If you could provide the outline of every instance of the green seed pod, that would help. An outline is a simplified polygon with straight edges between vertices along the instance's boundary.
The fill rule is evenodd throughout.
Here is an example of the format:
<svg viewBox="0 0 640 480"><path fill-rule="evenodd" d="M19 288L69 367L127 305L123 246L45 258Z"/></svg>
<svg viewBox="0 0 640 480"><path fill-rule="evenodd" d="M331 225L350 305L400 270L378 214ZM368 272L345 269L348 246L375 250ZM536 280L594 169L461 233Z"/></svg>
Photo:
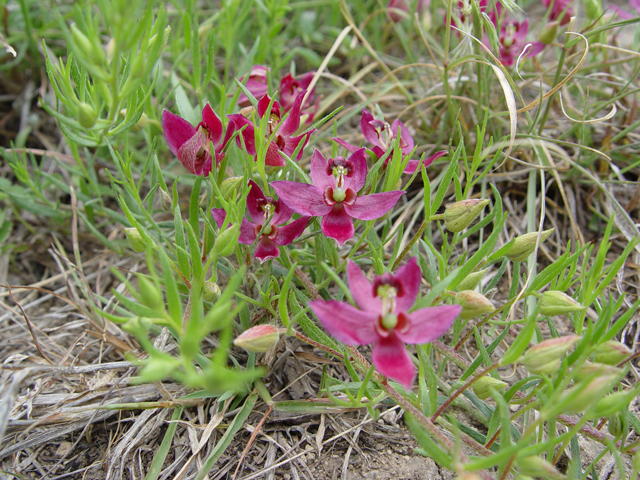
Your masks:
<svg viewBox="0 0 640 480"><path fill-rule="evenodd" d="M561 315L573 312L585 310L587 308L582 305L569 296L562 292L558 291L547 291L542 294L540 301L540 314L551 316Z"/></svg>
<svg viewBox="0 0 640 480"><path fill-rule="evenodd" d="M494 311L495 308L491 301L479 293L471 290L466 290L457 293L455 296L455 303L461 306L462 309L458 317L463 320L469 319L475 317L481 316Z"/></svg>
<svg viewBox="0 0 640 480"><path fill-rule="evenodd" d="M507 383L487 375L480 378L473 383L472 387L474 392L479 399L483 400L487 399L491 397L491 388L499 391L499 390L509 387Z"/></svg>
<svg viewBox="0 0 640 480"><path fill-rule="evenodd" d="M615 437L619 436L622 432L623 422L622 422L620 414L615 414L608 417L607 422L607 428L610 434Z"/></svg>
<svg viewBox="0 0 640 480"><path fill-rule="evenodd" d="M555 21L549 23L544 26L537 38L541 42L546 45L552 43L556 38L559 26L559 21Z"/></svg>
<svg viewBox="0 0 640 480"><path fill-rule="evenodd" d="M559 408L562 412L571 414L584 412L595 403L613 387L619 381L620 373L605 373L593 378L583 380L563 393L558 403Z"/></svg>
<svg viewBox="0 0 640 480"><path fill-rule="evenodd" d="M515 262L518 261L524 261L534 252L538 236L538 232L532 232L516 237L515 242L505 256L510 260ZM541 232L540 237L540 244L550 236L554 229L550 229Z"/></svg>
<svg viewBox="0 0 640 480"><path fill-rule="evenodd" d="M221 294L220 287L214 282L210 280L205 281L203 291L203 299L208 302L214 302L218 300Z"/></svg>
<svg viewBox="0 0 640 480"><path fill-rule="evenodd" d="M128 242L132 250L137 253L144 252L146 249L147 244L143 238L135 227L124 228L124 232Z"/></svg>
<svg viewBox="0 0 640 480"><path fill-rule="evenodd" d="M279 332L277 328L271 325L264 324L253 327L244 332L234 340L234 345L238 346L250 352L265 352L273 348L277 343L279 339Z"/></svg>
<svg viewBox="0 0 640 480"><path fill-rule="evenodd" d="M238 238L240 233L238 225L231 225L224 231L219 234L215 241L213 249L214 253L219 257L224 257L231 254L238 243Z"/></svg>
<svg viewBox="0 0 640 480"><path fill-rule="evenodd" d="M594 409L594 417L607 417L616 414L622 410L627 408L630 403L637 395L637 388L624 391L616 392L609 395L598 401Z"/></svg>
<svg viewBox="0 0 640 480"><path fill-rule="evenodd" d="M620 363L629 357L633 353L626 345L614 340L610 340L599 345L596 350L594 358L596 362L614 366Z"/></svg>
<svg viewBox="0 0 640 480"><path fill-rule="evenodd" d="M621 372L621 370L612 366L606 365L606 364L586 362L582 365L573 371L573 377L576 381L580 381L602 374L616 374Z"/></svg>
<svg viewBox="0 0 640 480"><path fill-rule="evenodd" d="M143 304L149 308L157 312L164 312L164 299L162 294L156 285L143 276L141 274L138 278L138 290Z"/></svg>
<svg viewBox="0 0 640 480"><path fill-rule="evenodd" d="M470 199L457 202L447 207L444 213L444 219L445 227L450 231L455 233L463 231L466 228L472 223L489 202L489 199Z"/></svg>
<svg viewBox="0 0 640 480"><path fill-rule="evenodd" d="M97 114L93 106L85 102L80 102L78 105L78 121L82 127L87 129L91 128L95 125L97 118Z"/></svg>
<svg viewBox="0 0 640 480"><path fill-rule="evenodd" d="M521 359L521 363L526 367L528 371L534 374L551 374L560 368L562 357L582 338L576 335L571 335L562 337L546 340L531 348L525 353Z"/></svg>

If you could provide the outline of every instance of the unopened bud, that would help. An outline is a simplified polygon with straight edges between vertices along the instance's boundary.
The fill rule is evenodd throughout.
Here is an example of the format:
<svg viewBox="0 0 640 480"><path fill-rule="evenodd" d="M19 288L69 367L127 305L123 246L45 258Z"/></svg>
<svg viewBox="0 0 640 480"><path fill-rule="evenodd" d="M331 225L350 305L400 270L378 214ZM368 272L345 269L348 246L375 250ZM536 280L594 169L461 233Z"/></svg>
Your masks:
<svg viewBox="0 0 640 480"><path fill-rule="evenodd" d="M160 188L161 204L163 210L167 211L171 211L173 202L172 198L164 189Z"/></svg>
<svg viewBox="0 0 640 480"><path fill-rule="evenodd" d="M525 475L547 479L561 479L565 478L563 474L558 471L551 463L537 456L529 456L531 457L520 458L516 459L515 464L519 472Z"/></svg>
<svg viewBox="0 0 640 480"><path fill-rule="evenodd" d="M489 376L483 376L474 382L472 387L474 392L479 399L484 400L491 396L491 389L500 390L505 388L509 385L507 383Z"/></svg>
<svg viewBox="0 0 640 480"><path fill-rule="evenodd" d="M559 25L559 21L555 21L549 23L544 26L537 38L541 42L546 45L552 43L555 39L557 35Z"/></svg>
<svg viewBox="0 0 640 480"><path fill-rule="evenodd" d="M573 377L576 381L580 381L594 377L598 375L605 374L617 374L621 372L621 370L617 368L604 364L587 362L577 368L573 370Z"/></svg>
<svg viewBox="0 0 640 480"><path fill-rule="evenodd" d="M491 301L489 300L481 294L471 290L467 290L456 293L455 297L455 303L463 307L458 317L458 318L464 320L483 315L494 311L495 309Z"/></svg>
<svg viewBox="0 0 640 480"><path fill-rule="evenodd" d="M219 188L223 198L226 200L234 200L238 189L242 184L245 178L241 177L228 177L221 183Z"/></svg>
<svg viewBox="0 0 640 480"><path fill-rule="evenodd" d="M94 126L96 122L97 118L97 114L93 106L85 102L80 102L78 105L78 121L83 128L90 128Z"/></svg>
<svg viewBox="0 0 640 480"><path fill-rule="evenodd" d="M203 289L203 299L208 302L214 302L218 300L220 296L221 292L220 288L217 283L210 280L205 281Z"/></svg>
<svg viewBox="0 0 640 480"><path fill-rule="evenodd" d="M141 275L138 278L138 290L143 304L154 311L160 312L164 311L164 300L162 294L156 285L145 277Z"/></svg>
<svg viewBox="0 0 640 480"><path fill-rule="evenodd" d="M552 316L561 315L573 312L585 310L587 308L582 305L569 296L562 292L558 291L547 291L542 294L540 301L540 313L543 315Z"/></svg>
<svg viewBox="0 0 640 480"><path fill-rule="evenodd" d="M623 424L621 417L619 413L609 416L607 422L607 428L610 434L615 437L619 436L622 432Z"/></svg>
<svg viewBox="0 0 640 480"><path fill-rule="evenodd" d="M473 272L466 277L459 283L458 288L459 291L469 290L473 290L478 284L482 278L489 270L489 268L487 268L477 272Z"/></svg>
<svg viewBox="0 0 640 480"><path fill-rule="evenodd" d="M234 340L234 344L250 352L266 352L275 346L279 339L279 332L277 328L271 325L265 324L253 327L247 330Z"/></svg>
<svg viewBox="0 0 640 480"><path fill-rule="evenodd" d="M78 28L76 24L71 24L70 28L72 36L73 45L86 57L90 58L92 53L93 47L92 43L88 37L82 32Z"/></svg>
<svg viewBox="0 0 640 480"><path fill-rule="evenodd" d="M506 256L509 260L516 262L517 261L523 261L527 259L527 257L533 253L535 249L538 236L538 232L532 232L516 237L515 242L510 249ZM551 229L540 232L540 244L550 236L554 229Z"/></svg>
<svg viewBox="0 0 640 480"><path fill-rule="evenodd" d="M624 391L616 392L598 401L594 409L594 417L608 417L615 414L628 407L630 403L637 395L637 388Z"/></svg>
<svg viewBox="0 0 640 480"><path fill-rule="evenodd" d="M146 251L146 242L135 227L124 228L124 232L130 246L133 251L138 253Z"/></svg>
<svg viewBox="0 0 640 480"><path fill-rule="evenodd" d="M603 9L602 5L601 0L585 0L585 9L586 15L588 19L593 20L598 19L603 13Z"/></svg>
<svg viewBox="0 0 640 480"><path fill-rule="evenodd" d="M593 378L584 380L566 391L559 400L558 405L562 412L571 414L584 412L595 403L611 389L620 377L620 373L612 373L603 373Z"/></svg>
<svg viewBox="0 0 640 480"><path fill-rule="evenodd" d="M238 243L238 238L240 233L238 225L231 225L224 231L219 234L215 241L213 250L218 257L224 257L232 253L235 247Z"/></svg>
<svg viewBox="0 0 640 480"><path fill-rule="evenodd" d="M528 371L534 374L550 374L558 370L561 364L561 359L573 346L581 337L574 335L571 335L562 337L546 340L531 348L522 356L521 361Z"/></svg>
<svg viewBox="0 0 640 480"><path fill-rule="evenodd" d="M455 233L463 231L466 228L472 223L489 202L489 199L470 199L457 202L447 207L444 213L444 219L445 227L450 231Z"/></svg>
<svg viewBox="0 0 640 480"><path fill-rule="evenodd" d="M599 345L596 350L594 358L596 362L609 365L616 365L628 358L633 353L626 345L614 340L610 340Z"/></svg>

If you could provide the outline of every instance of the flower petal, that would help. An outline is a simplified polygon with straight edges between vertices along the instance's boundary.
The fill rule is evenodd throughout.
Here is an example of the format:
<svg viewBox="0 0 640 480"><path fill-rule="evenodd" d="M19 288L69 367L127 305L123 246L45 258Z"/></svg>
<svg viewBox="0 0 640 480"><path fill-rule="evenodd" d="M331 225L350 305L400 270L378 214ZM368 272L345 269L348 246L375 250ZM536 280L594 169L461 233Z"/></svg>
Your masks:
<svg viewBox="0 0 640 480"><path fill-rule="evenodd" d="M393 191L362 196L358 196L353 205L345 205L345 210L351 217L362 220L371 220L379 218L386 214L397 202L401 195L405 193L404 191Z"/></svg>
<svg viewBox="0 0 640 480"><path fill-rule="evenodd" d="M222 151L223 151L235 132L236 126L234 122L230 121L227 126L227 127L223 141L215 146L214 149L216 161L216 166L219 166L223 159L225 155Z"/></svg>
<svg viewBox="0 0 640 480"><path fill-rule="evenodd" d="M383 148L379 138L379 134L375 128L370 124L374 119L373 115L365 108L363 108L361 120L360 124L362 132L366 140L370 143L381 148Z"/></svg>
<svg viewBox="0 0 640 480"><path fill-rule="evenodd" d="M274 241L270 239L265 235L263 234L256 247L254 258L258 259L262 263L270 259L278 257L280 253L280 251L278 247Z"/></svg>
<svg viewBox="0 0 640 480"><path fill-rule="evenodd" d="M267 202L263 192L257 184L253 180L249 180L249 184L250 190L247 196L246 201L247 210L252 221L258 224L262 224L264 221L264 211L261 207Z"/></svg>
<svg viewBox="0 0 640 480"><path fill-rule="evenodd" d="M172 113L167 110L163 110L162 119L162 125L165 138L172 153L177 156L181 146L196 134L196 129L187 121L181 117Z"/></svg>
<svg viewBox="0 0 640 480"><path fill-rule="evenodd" d="M304 232L308 222L311 217L305 217L300 218L289 224L285 226L278 227L278 234L274 240L276 244L281 245L289 245Z"/></svg>
<svg viewBox="0 0 640 480"><path fill-rule="evenodd" d="M309 216L322 216L327 214L331 211L331 207L325 203L324 198L323 191L312 185L289 181L276 181L271 183L271 185L277 193L281 201L283 202L294 211L302 215Z"/></svg>
<svg viewBox="0 0 640 480"><path fill-rule="evenodd" d="M328 301L320 300L314 300L309 303L309 305L324 327L331 335L340 341L348 345L364 345L372 343L378 340L379 336L375 330L375 324L377 321L377 316L373 315L369 312L359 310L347 303L333 300Z"/></svg>
<svg viewBox="0 0 640 480"><path fill-rule="evenodd" d="M543 42L537 41L536 42L532 42L530 43L531 47L527 54L528 57L534 57L543 51L546 47L546 46Z"/></svg>
<svg viewBox="0 0 640 480"><path fill-rule="evenodd" d="M412 257L406 264L394 272L393 276L396 281L400 283L402 295L396 296L396 313L406 312L415 304L420 289L421 279L421 271L419 265L418 267L416 257Z"/></svg>
<svg viewBox="0 0 640 480"><path fill-rule="evenodd" d="M252 244L256 237L255 233L255 229L256 225L250 222L243 218L240 229L240 233L239 237L238 242L244 244ZM220 228L223 224L227 214L224 209L219 209L213 208L211 211L213 217L216 222L217 226Z"/></svg>
<svg viewBox="0 0 640 480"><path fill-rule="evenodd" d="M310 135L314 130L301 135L296 137L280 137L284 142L284 146L282 147L282 151L291 158L291 157L297 148L300 142L304 142L297 155L293 160L299 161L302 157L304 149L309 140ZM286 161L282 158L283 162Z"/></svg>
<svg viewBox="0 0 640 480"><path fill-rule="evenodd" d="M319 150L315 149L312 155L310 169L310 175L314 185L318 188L323 191L328 187L335 188L335 176L327 174L327 170L328 162Z"/></svg>
<svg viewBox="0 0 640 480"><path fill-rule="evenodd" d="M256 155L254 126L253 123L241 114L232 114L227 117L235 124L236 129L240 130L245 127L241 133L242 139L240 135L236 136L236 141L239 147L243 148L243 140L247 153L250 155Z"/></svg>
<svg viewBox="0 0 640 480"><path fill-rule="evenodd" d="M332 140L333 140L337 143L342 146L348 151L352 153L353 153L362 148L349 143L337 137L333 137Z"/></svg>
<svg viewBox="0 0 640 480"><path fill-rule="evenodd" d="M439 337L449 329L460 312L462 308L458 305L444 305L446 306L430 307L417 310L407 315L408 319L408 325L403 331L395 330L395 333L405 342L411 344L422 344L431 342Z"/></svg>
<svg viewBox="0 0 640 480"><path fill-rule="evenodd" d="M278 130L278 134L284 137L289 137L298 130L300 124L301 110L301 105L304 97L306 93L306 90L303 90L298 93L291 109L287 118Z"/></svg>
<svg viewBox="0 0 640 480"><path fill-rule="evenodd" d="M202 140L202 135L199 129L192 137L182 144L177 153L178 158L188 172L198 175L202 175L207 160L211 161L209 153L201 152Z"/></svg>
<svg viewBox="0 0 640 480"><path fill-rule="evenodd" d="M261 65L254 65L251 70L245 86L254 97L259 100L261 98L267 93L267 68ZM243 107L252 105L242 90L238 98L238 105ZM243 82L246 76L242 76L238 81Z"/></svg>
<svg viewBox="0 0 640 480"><path fill-rule="evenodd" d="M207 129L209 133L209 138L213 144L217 144L222 137L223 129L222 123L211 107L208 102L203 109L202 114L203 122Z"/></svg>
<svg viewBox="0 0 640 480"><path fill-rule="evenodd" d="M277 145L272 141L269 145L265 157L265 165L269 166L278 167L284 167L286 164L286 160L280 155L280 151Z"/></svg>
<svg viewBox="0 0 640 480"><path fill-rule="evenodd" d="M278 102L274 101L270 111L268 114L267 110L271 102L271 98L269 95L265 95L259 100L258 105L258 115L262 118L267 114L271 115L272 114L277 116L279 121L280 115L280 106Z"/></svg>
<svg viewBox="0 0 640 480"><path fill-rule="evenodd" d="M322 231L327 237L336 239L340 247L348 240L354 237L354 230L353 221L350 215L345 210L345 206L341 203L335 203L328 214L324 215L321 224Z"/></svg>
<svg viewBox="0 0 640 480"><path fill-rule="evenodd" d="M349 288L356 303L361 309L370 311L379 314L382 310L381 302L379 297L374 296L372 284L367 280L364 274L356 264L352 261L348 260L347 272L348 278Z"/></svg>
<svg viewBox="0 0 640 480"><path fill-rule="evenodd" d="M415 367L410 356L401 340L393 333L385 338L381 338L375 343L372 353L372 360L374 365L379 372L391 379L396 381L402 385L407 389L411 389L415 376Z"/></svg>
<svg viewBox="0 0 640 480"><path fill-rule="evenodd" d="M350 188L357 192L364 186L367 174L367 164L365 154L365 148L360 148L350 156L348 160L353 164L353 171L350 176L344 177L344 189Z"/></svg>
<svg viewBox="0 0 640 480"><path fill-rule="evenodd" d="M401 148L404 156L408 155L413 149L415 145L413 138L410 133L407 127L399 120L397 119L392 122L391 129L392 135L395 137L398 132L398 127L400 130L400 135L405 144L405 146ZM395 143L395 138L393 140Z"/></svg>

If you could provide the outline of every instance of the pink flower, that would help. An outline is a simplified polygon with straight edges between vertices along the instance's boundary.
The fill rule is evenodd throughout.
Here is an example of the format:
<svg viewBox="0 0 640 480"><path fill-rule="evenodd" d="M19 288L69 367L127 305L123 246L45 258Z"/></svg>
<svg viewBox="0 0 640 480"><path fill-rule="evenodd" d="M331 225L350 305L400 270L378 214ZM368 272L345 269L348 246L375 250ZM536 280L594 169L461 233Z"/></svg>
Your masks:
<svg viewBox="0 0 640 480"><path fill-rule="evenodd" d="M502 21L499 37L499 58L502 64L506 66L512 66L515 62L522 51L525 40L529 29L529 25L527 20L520 22L514 20Z"/></svg>
<svg viewBox="0 0 640 480"><path fill-rule="evenodd" d="M542 2L547 9L553 3L550 14L549 18L551 21L558 20L560 21L560 25L565 25L570 22L570 18L573 14L572 9L568 7L572 0L542 0Z"/></svg>
<svg viewBox="0 0 640 480"><path fill-rule="evenodd" d="M259 99L266 95L268 90L267 80L268 70L265 66L259 65L254 65L249 73L249 77L246 82L245 86L256 99ZM246 107L251 105L251 103L246 95L242 91L238 98L238 105L241 107ZM240 82L244 82L245 76L241 76L239 80Z"/></svg>
<svg viewBox="0 0 640 480"><path fill-rule="evenodd" d="M243 218L240 229L240 235L238 241L243 244L252 244L258 239L257 245L254 256L262 263L270 259L276 258L280 252L278 245L289 245L305 231L309 216L302 217L287 225L283 226L292 216L293 211L280 201L264 195L262 191L254 181L250 180L249 184L251 188L247 197L246 205L248 213L252 221L247 220ZM212 214L218 226L221 227L226 217L226 210L213 208Z"/></svg>
<svg viewBox="0 0 640 480"><path fill-rule="evenodd" d="M431 342L439 337L450 328L462 308L458 305L423 308L409 313L418 296L421 280L421 272L415 257L409 260L407 264L396 271L395 275L388 273L375 277L372 285L357 265L349 259L347 268L349 286L358 309L345 302L316 300L308 304L328 332L340 341L349 345L363 345L373 343L372 360L374 365L380 373L398 382L409 390L415 378L415 368L404 344L422 344Z"/></svg>
<svg viewBox="0 0 640 480"><path fill-rule="evenodd" d="M382 217L393 207L404 192L395 191L366 195L358 195L358 191L365 185L367 170L364 149L359 149L347 159L340 157L327 161L318 150L314 151L311 161L311 177L313 185L287 181L276 181L271 184L281 200L298 214L310 216L322 216L321 227L323 233L328 237L333 238L341 245L354 236L353 218L364 220L372 220Z"/></svg>
<svg viewBox="0 0 640 480"><path fill-rule="evenodd" d="M399 146L402 152L403 159L413 151L415 144L413 139L407 127L398 119L394 120L390 127L384 120L375 119L371 113L365 108L363 108L360 125L363 134L366 140L374 146L371 149L379 159L391 145L395 145L397 134L399 128L400 133ZM419 160L409 160L403 172L406 174L413 174L419 166ZM346 142L339 138L335 137L332 139L341 145L351 152L357 151L360 148ZM428 167L433 161L447 153L446 151L441 151L424 160L425 167ZM393 155L393 151L384 162L383 168L387 167L389 160Z"/></svg>
<svg viewBox="0 0 640 480"><path fill-rule="evenodd" d="M172 153L176 155L187 171L193 174L207 176L212 171L212 153L215 158L216 166L218 166L224 157L223 150L235 131L234 123L229 123L224 139L222 139L223 127L221 121L207 102L202 112L202 120L195 128L183 118L164 109L162 116L162 123L164 135ZM211 144L215 145L213 152L211 150Z"/></svg>
<svg viewBox="0 0 640 480"><path fill-rule="evenodd" d="M292 109L295 104L295 100L301 91L307 91L311 83L315 73L313 70L300 76L294 77L289 73L281 79L279 91L280 104L284 114ZM320 99L315 97L315 86L301 107L302 114L307 114L308 116L305 123L310 124L313 120L313 118L319 107L319 103Z"/></svg>
<svg viewBox="0 0 640 480"><path fill-rule="evenodd" d="M303 144L295 160L301 160L305 145L308 141L311 131L299 136L293 136L300 126L301 104L306 91L300 91L297 96L286 120L281 123L280 105L276 100L273 104L270 112L266 112L272 98L265 94L258 103L258 114L261 119L267 114L269 119L265 138L269 138L275 130L276 132L274 139L269 144L264 164L271 166L285 166L286 162L279 152L283 152L290 157L294 153L301 141ZM241 114L228 115L238 130L246 126L242 132L244 143L248 153L253 156L257 155L255 144L255 129L253 123ZM235 138L241 147L241 141L239 136Z"/></svg>

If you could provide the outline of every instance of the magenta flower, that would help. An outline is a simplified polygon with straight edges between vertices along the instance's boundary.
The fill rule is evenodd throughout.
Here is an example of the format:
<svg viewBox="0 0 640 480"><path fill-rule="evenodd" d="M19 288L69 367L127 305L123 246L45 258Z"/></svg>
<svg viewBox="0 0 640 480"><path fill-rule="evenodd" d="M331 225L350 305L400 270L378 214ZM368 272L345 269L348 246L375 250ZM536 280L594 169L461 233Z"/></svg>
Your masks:
<svg viewBox="0 0 640 480"><path fill-rule="evenodd" d="M413 151L415 144L413 139L407 127L398 119L394 120L391 126L383 120L377 119L365 108L363 108L360 124L363 135L368 142L374 146L371 149L379 159L391 145L395 145L398 129L400 130L399 146L402 152L403 159ZM413 174L419 166L419 160L409 160L403 172L406 174ZM335 137L332 139L353 153L360 148L346 142L339 138ZM445 151L440 151L423 161L426 168L434 162L433 161L448 153ZM386 169L389 161L393 155L392 151L382 166Z"/></svg>
<svg viewBox="0 0 640 480"><path fill-rule="evenodd" d="M542 0L542 2L547 9L553 3L550 14L549 19L552 21L559 20L560 25L565 25L570 22L570 18L573 14L572 9L568 7L572 0Z"/></svg>
<svg viewBox="0 0 640 480"><path fill-rule="evenodd" d="M311 71L299 76L293 77L290 72L282 78L280 82L279 94L280 104L284 114L292 109L295 104L295 100L302 91L307 91L314 77L315 71ZM308 115L305 123L310 124L313 120L313 118L319 107L320 98L316 98L314 86L303 105L301 105L301 114Z"/></svg>
<svg viewBox="0 0 640 480"><path fill-rule="evenodd" d="M254 65L249 73L249 77L244 85L254 97L258 100L268 93L268 88L267 81L268 69L262 65ZM246 95L241 90L241 92L238 98L238 105L241 107L247 107L251 105L251 103ZM241 76L239 80L240 82L244 82L245 76Z"/></svg>
<svg viewBox="0 0 640 480"><path fill-rule="evenodd" d="M258 114L261 119L267 114L269 119L265 138L269 138L275 130L276 132L274 139L269 144L265 160L265 165L282 167L286 165L284 158L279 154L279 150L291 157L300 143L304 142L295 160L300 160L312 130L299 136L293 136L300 126L301 104L306 91L301 91L297 96L286 120L281 123L280 106L278 102L274 102L269 113L267 109L271 100L268 95L264 95L258 103ZM242 137L248 153L253 156L257 155L255 144L255 129L253 123L241 114L228 115L238 130L246 126L242 132ZM241 147L241 141L239 136L235 138Z"/></svg>
<svg viewBox="0 0 640 480"><path fill-rule="evenodd" d="M523 45L529 29L529 25L527 20L520 22L514 20L502 21L499 37L499 58L502 64L506 66L513 66L523 49Z"/></svg>
<svg viewBox="0 0 640 480"><path fill-rule="evenodd" d="M240 235L238 241L243 244L252 244L258 239L254 257L262 262L278 257L280 252L278 246L290 244L303 233L309 220L308 216L302 217L288 224L283 226L292 216L293 211L280 201L264 195L262 191L254 181L250 180L249 184L251 188L247 197L247 210L252 222L243 218L240 229ZM212 214L218 226L221 227L226 217L225 209L217 209L213 208Z"/></svg>
<svg viewBox="0 0 640 480"><path fill-rule="evenodd" d="M421 281L421 271L414 256L405 265L396 271L395 275L388 273L375 277L372 285L357 265L349 259L347 269L349 286L358 309L345 302L330 300L315 300L308 304L328 332L340 341L348 345L363 345L373 343L372 360L374 365L381 374L399 382L407 389L411 388L415 375L415 368L404 344L421 344L428 343L436 339L449 329L462 309L459 305L455 305L423 308L409 313L410 309L417 300Z"/></svg>
<svg viewBox="0 0 640 480"><path fill-rule="evenodd" d="M327 161L318 149L314 151L311 161L311 177L313 185L287 181L276 181L271 184L281 200L297 213L308 216L322 216L321 227L323 233L328 237L333 238L341 245L354 236L353 218L364 220L372 220L382 217L393 207L404 192L395 191L366 195L358 195L358 191L365 185L367 168L364 149L359 149L347 159L340 157Z"/></svg>
<svg viewBox="0 0 640 480"><path fill-rule="evenodd" d="M222 138L223 128L221 121L207 102L202 112L202 120L195 128L183 118L164 109L162 116L163 131L168 145L173 154L176 155L187 171L193 174L207 176L212 171L212 155L215 159L217 167L224 157L223 150L235 131L234 123L230 122L223 140ZM211 152L211 144L215 146Z"/></svg>

